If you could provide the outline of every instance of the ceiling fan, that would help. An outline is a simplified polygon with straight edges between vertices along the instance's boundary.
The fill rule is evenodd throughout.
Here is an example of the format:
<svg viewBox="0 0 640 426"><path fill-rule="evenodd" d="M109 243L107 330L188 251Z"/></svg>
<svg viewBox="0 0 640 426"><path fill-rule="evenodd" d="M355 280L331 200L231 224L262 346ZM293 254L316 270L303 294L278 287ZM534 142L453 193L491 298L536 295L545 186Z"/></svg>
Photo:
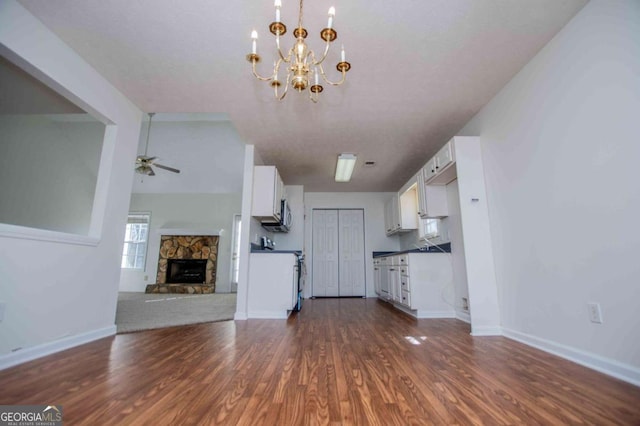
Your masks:
<svg viewBox="0 0 640 426"><path fill-rule="evenodd" d="M154 176L155 173L151 166L166 170L175 173L180 173L180 170L160 164L155 162L158 157L149 157L147 154L149 141L150 131L152 119L155 113L149 113L149 121L144 155L141 155L136 158L136 163L135 170L137 173L149 176Z"/></svg>

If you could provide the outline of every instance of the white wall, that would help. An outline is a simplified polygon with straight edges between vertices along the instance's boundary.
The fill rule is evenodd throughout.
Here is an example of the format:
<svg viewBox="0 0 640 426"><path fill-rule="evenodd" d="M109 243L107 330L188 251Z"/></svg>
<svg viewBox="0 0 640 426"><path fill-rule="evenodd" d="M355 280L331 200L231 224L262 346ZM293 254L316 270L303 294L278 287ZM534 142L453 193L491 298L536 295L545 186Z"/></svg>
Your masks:
<svg viewBox="0 0 640 426"><path fill-rule="evenodd" d="M255 150L255 145L248 144L245 148L245 152L243 168L242 214L241 215L242 229L240 241L239 277L237 291L237 302L236 311L234 317L235 320L246 320L248 317L248 303L250 294L249 281L250 249L250 245L255 235L258 235L262 229L259 222L251 216L253 187L253 178L254 166L263 164L261 157Z"/></svg>
<svg viewBox="0 0 640 426"><path fill-rule="evenodd" d="M104 124L83 114L63 115L0 115L0 211L0 222L17 225L84 235L88 235L90 225L99 165L105 130Z"/></svg>
<svg viewBox="0 0 640 426"><path fill-rule="evenodd" d="M640 208L640 128L637 124L640 107L640 2L628 0L592 0L460 133L481 136L503 328L514 336L594 364L604 359L608 369L618 362L622 375L631 373L640 384L640 318L637 307L640 242L638 215ZM604 324L590 323L587 311L587 302L601 303Z"/></svg>
<svg viewBox="0 0 640 426"><path fill-rule="evenodd" d="M447 216L448 229L451 245L451 259L453 272L454 294L454 307L457 317L470 322L469 312L463 310L462 298L466 298L469 302L469 292L467 282L467 276L465 262L465 251L463 236L459 194L458 181L455 180L447 185L448 217Z"/></svg>
<svg viewBox="0 0 640 426"><path fill-rule="evenodd" d="M240 193L242 189L242 173L245 145L232 124L219 114L181 114L157 113L153 118L149 139L148 156L158 156L157 163L179 169L181 173L177 174L160 169L155 170L156 176L148 177L137 174L133 187L132 193L167 193L171 194L184 193L201 194ZM147 136L148 120L143 125L137 153L144 154Z"/></svg>
<svg viewBox="0 0 640 426"><path fill-rule="evenodd" d="M219 239L215 289L216 293L228 293L231 289L230 275L231 261L231 250L234 215L241 214L241 193L235 194L133 194L131 198L130 211L151 212L151 219L145 271L121 269L120 291L144 292L147 284L151 284L156 282L160 243L160 237L164 234L170 235L178 232L184 235L218 235Z"/></svg>
<svg viewBox="0 0 640 426"><path fill-rule="evenodd" d="M98 179L92 222L96 232L91 239L66 238L35 233L27 238L0 236L0 299L7 304L4 319L0 324L0 368L116 332L114 324L120 268L120 261L129 197L128 189L132 184L135 155L140 127L141 112L73 51L16 2L4 0L0 4L0 49L4 55L11 55L34 68L41 77L71 98L83 108L113 124L108 126L101 164L102 169Z"/></svg>
<svg viewBox="0 0 640 426"><path fill-rule="evenodd" d="M387 237L385 233L384 212L384 203L394 194L389 192L379 193L336 193L308 192L304 194L305 220L305 238L304 245L305 249L307 274L304 293L304 298L311 297L312 279L312 264L311 260L312 254L312 209L317 208L356 209L364 209L365 254L366 290L367 297L376 297L373 281L373 266L372 251L397 251L400 247L398 237Z"/></svg>

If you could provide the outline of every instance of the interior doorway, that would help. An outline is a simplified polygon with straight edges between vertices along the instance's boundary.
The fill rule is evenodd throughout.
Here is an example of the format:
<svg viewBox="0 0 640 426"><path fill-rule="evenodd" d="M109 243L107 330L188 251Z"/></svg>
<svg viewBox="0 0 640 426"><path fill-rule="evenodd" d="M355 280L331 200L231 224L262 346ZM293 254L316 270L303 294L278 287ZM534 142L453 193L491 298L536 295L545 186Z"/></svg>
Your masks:
<svg viewBox="0 0 640 426"><path fill-rule="evenodd" d="M365 274L364 221L364 209L312 209L312 297L366 297Z"/></svg>

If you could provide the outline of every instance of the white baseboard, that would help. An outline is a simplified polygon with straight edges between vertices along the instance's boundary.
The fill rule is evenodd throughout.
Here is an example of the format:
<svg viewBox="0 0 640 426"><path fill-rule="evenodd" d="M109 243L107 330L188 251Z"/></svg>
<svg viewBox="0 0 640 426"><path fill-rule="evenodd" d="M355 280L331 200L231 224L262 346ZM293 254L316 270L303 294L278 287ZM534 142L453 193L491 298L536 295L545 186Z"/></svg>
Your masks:
<svg viewBox="0 0 640 426"><path fill-rule="evenodd" d="M471 323L471 318L469 314L469 313L457 311L456 310L455 315L456 319L460 320L469 324Z"/></svg>
<svg viewBox="0 0 640 426"><path fill-rule="evenodd" d="M248 318L247 314L244 312L236 312L234 315L234 320L247 320Z"/></svg>
<svg viewBox="0 0 640 426"><path fill-rule="evenodd" d="M266 311L250 311L247 316L248 318L255 319L287 319L288 315L287 311L277 310L273 311L270 310Z"/></svg>
<svg viewBox="0 0 640 426"><path fill-rule="evenodd" d="M420 310L416 311L416 317L420 319L434 318L455 318L455 311L440 311Z"/></svg>
<svg viewBox="0 0 640 426"><path fill-rule="evenodd" d="M640 386L640 369L631 365L623 363L558 343L506 328L503 328L503 336L517 341L576 363L608 375L632 384L636 386Z"/></svg>
<svg viewBox="0 0 640 426"><path fill-rule="evenodd" d="M473 323L471 329L471 336L502 336L503 332L502 327L498 326L473 326Z"/></svg>
<svg viewBox="0 0 640 426"><path fill-rule="evenodd" d="M0 356L0 370L14 366L61 351L68 349L109 336L115 335L117 329L115 325L104 328L90 331L67 337L61 339L22 349Z"/></svg>
<svg viewBox="0 0 640 426"><path fill-rule="evenodd" d="M455 311L442 311L420 310L412 310L402 305L390 302L395 308L412 316L419 319L426 319L449 318L455 318ZM386 301L384 298L380 300Z"/></svg>

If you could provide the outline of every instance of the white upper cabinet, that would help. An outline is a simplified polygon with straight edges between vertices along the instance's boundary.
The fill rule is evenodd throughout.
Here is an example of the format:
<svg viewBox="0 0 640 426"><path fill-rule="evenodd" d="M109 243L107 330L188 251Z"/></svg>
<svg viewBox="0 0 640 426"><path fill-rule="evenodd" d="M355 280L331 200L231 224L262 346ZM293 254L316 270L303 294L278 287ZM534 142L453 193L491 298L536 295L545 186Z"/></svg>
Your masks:
<svg viewBox="0 0 640 426"><path fill-rule="evenodd" d="M433 157L427 162L423 168L424 179L425 181L429 181L431 179L435 176L437 172L436 165L436 157Z"/></svg>
<svg viewBox="0 0 640 426"><path fill-rule="evenodd" d="M418 207L417 186L415 184L401 194L396 194L389 199L385 205L385 228L387 236L400 232L407 232L418 228Z"/></svg>
<svg viewBox="0 0 640 426"><path fill-rule="evenodd" d="M438 172L439 172L445 168L454 161L454 156L452 148L453 142L454 141L450 141L441 148L438 152L435 157L436 163L436 168Z"/></svg>
<svg viewBox="0 0 640 426"><path fill-rule="evenodd" d="M400 225L399 196L396 194L389 199L385 205L385 230L387 235L391 235L399 231Z"/></svg>
<svg viewBox="0 0 640 426"><path fill-rule="evenodd" d="M452 139L443 146L436 154L433 158L428 161L424 168L425 172L425 182L431 185L446 185L456 178L455 157L454 140Z"/></svg>
<svg viewBox="0 0 640 426"><path fill-rule="evenodd" d="M253 188L252 203L252 215L260 220L271 220L280 221L281 217L281 201L284 197L284 184L275 166L254 166Z"/></svg>
<svg viewBox="0 0 640 426"><path fill-rule="evenodd" d="M417 184L414 184L407 190L401 194L399 198L400 204L400 227L402 231L413 230L418 229L418 207Z"/></svg>
<svg viewBox="0 0 640 426"><path fill-rule="evenodd" d="M448 216L448 201L447 197L446 186L442 185L425 185L424 189L425 207L422 218L440 218Z"/></svg>
<svg viewBox="0 0 640 426"><path fill-rule="evenodd" d="M426 187L424 173L425 169L424 167L416 174L416 180L417 188L416 186L418 209L417 213L420 218L425 218L427 211L426 201L425 186Z"/></svg>

